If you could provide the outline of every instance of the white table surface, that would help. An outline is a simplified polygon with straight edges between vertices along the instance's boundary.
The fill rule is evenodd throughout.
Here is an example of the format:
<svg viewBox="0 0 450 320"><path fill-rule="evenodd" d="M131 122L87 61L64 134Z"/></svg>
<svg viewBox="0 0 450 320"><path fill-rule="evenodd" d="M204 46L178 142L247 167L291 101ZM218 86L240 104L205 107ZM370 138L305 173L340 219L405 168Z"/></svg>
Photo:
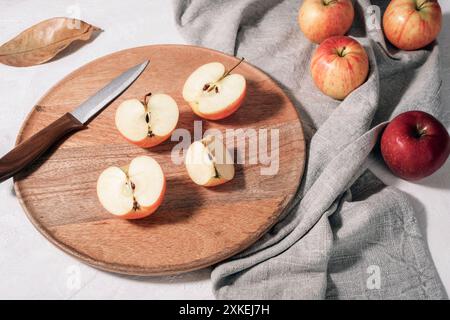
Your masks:
<svg viewBox="0 0 450 320"><path fill-rule="evenodd" d="M0 65L0 155L5 154L13 145L22 122L33 106L48 89L70 72L98 57L123 49L150 44L185 43L174 24L171 1L165 0L142 1L138 0L91 1L0 0L0 43L6 42L25 28L47 18L58 16L75 16L106 30L93 41L83 46L75 46L71 53L44 65L26 68L16 68ZM179 276L147 278L120 276L100 271L83 264L56 248L41 236L25 216L12 190L12 179L0 185L0 299L26 298L31 299L213 299L209 277L210 270L203 270ZM373 171L387 184L396 186L410 195L416 208L421 229L427 240L432 257L446 289L450 293L450 160L437 174L419 183L409 183L393 177L382 165L372 164ZM440 37L443 86L443 102L446 109L450 111L450 1L440 1L444 11L444 26ZM449 126L449 115L444 120Z"/></svg>

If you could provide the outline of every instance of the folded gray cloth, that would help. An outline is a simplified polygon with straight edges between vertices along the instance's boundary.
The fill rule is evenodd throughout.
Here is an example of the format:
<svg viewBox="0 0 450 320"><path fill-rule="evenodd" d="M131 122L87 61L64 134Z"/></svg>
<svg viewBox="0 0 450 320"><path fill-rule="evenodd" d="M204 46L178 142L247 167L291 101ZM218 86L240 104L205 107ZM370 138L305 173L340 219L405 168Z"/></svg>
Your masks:
<svg viewBox="0 0 450 320"><path fill-rule="evenodd" d="M215 297L227 299L445 299L446 295L417 224L412 207L406 195L395 188L383 185L367 168L367 160L386 121L398 114L408 110L422 110L439 117L440 110L439 90L441 82L438 71L438 47L433 45L426 49L413 52L400 52L386 46L379 22L378 5L383 13L388 1L355 0L356 18L350 34L364 45L369 55L371 71L367 82L341 102L325 96L314 85L309 70L309 62L316 46L305 38L297 25L297 13L302 1L262 0L230 0L226 1L192 0L188 1L174 1L176 21L182 33L190 43L213 48L241 57L265 71L283 87L299 110L308 140L308 161L301 188L292 206L286 210L278 223L253 246L235 257L216 266L212 273Z"/></svg>

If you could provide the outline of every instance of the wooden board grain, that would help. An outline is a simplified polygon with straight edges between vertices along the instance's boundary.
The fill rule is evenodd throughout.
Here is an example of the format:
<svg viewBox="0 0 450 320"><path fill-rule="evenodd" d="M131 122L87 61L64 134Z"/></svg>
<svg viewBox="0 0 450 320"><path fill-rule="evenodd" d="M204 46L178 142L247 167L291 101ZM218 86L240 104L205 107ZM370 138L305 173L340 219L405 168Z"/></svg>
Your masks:
<svg viewBox="0 0 450 320"><path fill-rule="evenodd" d="M193 120L200 120L182 98L182 87L189 74L202 64L218 61L231 68L239 59L209 49L178 45L159 45L129 49L100 58L75 71L52 88L36 105L25 122L17 139L18 144L65 113L70 111L122 72L146 59L151 60L150 64L138 80L89 124L89 128L67 138L26 171L15 177L16 193L29 219L44 236L64 251L97 268L118 273L141 275L159 275L186 272L215 264L247 248L272 226L286 206L292 199L300 183L305 161L305 144L300 120L294 107L282 90L267 75L245 62L234 71L247 77L248 91L244 104L235 114L222 121L202 121L203 130L214 128L224 131L228 129L279 129L279 169L276 175L261 175L262 163L250 164L248 160L237 166L236 178L231 182L214 188L205 188L195 185L189 178L184 166L173 163L170 150L179 142L169 141L148 150L131 145L122 139L114 126L114 117L117 106L125 99L144 96L147 92L170 94L177 102L180 109L180 118L177 128L184 128L193 133ZM139 155L150 155L160 163L167 180L167 192L163 203L156 213L142 220L126 221L113 217L102 208L96 196L96 181L101 171L110 166L123 166Z"/></svg>

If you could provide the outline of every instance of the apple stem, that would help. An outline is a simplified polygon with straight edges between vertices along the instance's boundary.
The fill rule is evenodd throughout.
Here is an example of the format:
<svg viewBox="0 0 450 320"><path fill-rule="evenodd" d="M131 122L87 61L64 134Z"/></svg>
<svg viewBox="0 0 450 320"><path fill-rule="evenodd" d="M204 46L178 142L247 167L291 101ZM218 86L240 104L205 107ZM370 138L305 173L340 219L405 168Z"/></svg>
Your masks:
<svg viewBox="0 0 450 320"><path fill-rule="evenodd" d="M424 6L425 5L431 1L428 0L426 0L421 3L417 5L416 4L416 8L419 12Z"/></svg>
<svg viewBox="0 0 450 320"><path fill-rule="evenodd" d="M215 83L211 84L205 84L204 88L203 86L203 91L212 92L210 91L215 90L216 93L219 93L219 90L216 84L218 82L222 80L226 77L244 61L245 59L243 56L238 63L226 72L225 72L223 76L218 79Z"/></svg>
<svg viewBox="0 0 450 320"><path fill-rule="evenodd" d="M340 51L338 49L338 54L340 57L344 57L344 53L346 49L345 45Z"/></svg>
<svg viewBox="0 0 450 320"><path fill-rule="evenodd" d="M422 127L419 125L417 125L416 130L416 135L418 139L422 138L425 134L426 136L427 129L426 127Z"/></svg>
<svg viewBox="0 0 450 320"><path fill-rule="evenodd" d="M146 94L143 99L143 102L145 106L146 108L148 103L148 98L153 94L150 92Z"/></svg>
<svg viewBox="0 0 450 320"><path fill-rule="evenodd" d="M238 63L223 75L220 80L221 80L227 76L236 68L243 62L245 58L243 56Z"/></svg>
<svg viewBox="0 0 450 320"><path fill-rule="evenodd" d="M334 0L328 1L324 0L322 1L323 5L327 6L334 3L338 2L338 0Z"/></svg>

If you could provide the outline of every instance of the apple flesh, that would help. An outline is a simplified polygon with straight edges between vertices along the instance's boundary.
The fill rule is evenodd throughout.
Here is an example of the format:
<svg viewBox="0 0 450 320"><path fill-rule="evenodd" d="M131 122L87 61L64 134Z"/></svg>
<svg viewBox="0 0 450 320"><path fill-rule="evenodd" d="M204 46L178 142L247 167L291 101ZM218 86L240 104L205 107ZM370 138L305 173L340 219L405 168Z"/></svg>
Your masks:
<svg viewBox="0 0 450 320"><path fill-rule="evenodd" d="M427 113L419 111L410 111L399 115L390 122L384 131L381 140L381 152L386 164L395 175L406 180L414 181L424 178L432 174L440 168L446 161L450 153L450 138L448 133L444 126L435 118Z"/></svg>
<svg viewBox="0 0 450 320"><path fill-rule="evenodd" d="M384 32L388 40L396 47L403 50L416 50L425 47L437 38L442 26L442 13L438 1L434 0L392 0L389 4L383 16L383 26Z"/></svg>
<svg viewBox="0 0 450 320"><path fill-rule="evenodd" d="M341 36L347 33L353 23L354 17L354 8L351 0L305 0L302 5L299 11L298 20L300 28L308 39L313 42L319 44L328 38L335 36Z"/></svg>
<svg viewBox="0 0 450 320"><path fill-rule="evenodd" d="M207 187L217 186L233 179L235 171L234 166L233 159L222 140L213 136L208 136L199 141L195 141L187 150L185 161L185 166L190 177L196 184Z"/></svg>
<svg viewBox="0 0 450 320"><path fill-rule="evenodd" d="M213 62L201 66L192 73L185 82L183 89L183 97L190 106L195 114L205 119L212 120L217 120L225 118L234 113L241 106L246 94L246 80L241 74L230 74L226 70L223 64L217 62Z"/></svg>
<svg viewBox="0 0 450 320"><path fill-rule="evenodd" d="M120 104L116 112L115 119L115 123L118 130L125 139L138 146L145 148L149 148L157 145L168 139L175 128L177 124L179 116L179 110L176 101L168 95L164 94L149 95L149 99L143 102L137 99L130 99L125 101Z"/></svg>
<svg viewBox="0 0 450 320"><path fill-rule="evenodd" d="M310 67L313 79L318 88L325 94L335 99L342 100L346 97L353 91L366 81L369 69L369 63L367 54L364 48L355 40L349 37L343 36L336 36L326 40L318 47L313 56Z"/></svg>
<svg viewBox="0 0 450 320"><path fill-rule="evenodd" d="M162 170L157 161L150 157L146 156L141 156L132 160L129 166L123 168L115 167L110 167L103 171L100 175L97 182L97 193L99 201L106 210L117 217L124 219L138 219L143 218L153 213L160 205L164 197L166 186L165 178Z"/></svg>

